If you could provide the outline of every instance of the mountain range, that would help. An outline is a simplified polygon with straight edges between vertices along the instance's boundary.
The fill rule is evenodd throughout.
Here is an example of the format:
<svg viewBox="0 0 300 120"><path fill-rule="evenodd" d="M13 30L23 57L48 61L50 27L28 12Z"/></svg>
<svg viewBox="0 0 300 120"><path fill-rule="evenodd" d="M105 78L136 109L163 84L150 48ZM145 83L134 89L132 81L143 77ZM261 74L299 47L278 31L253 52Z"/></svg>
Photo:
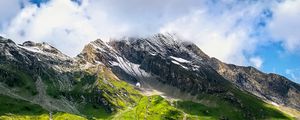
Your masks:
<svg viewBox="0 0 300 120"><path fill-rule="evenodd" d="M232 120L283 119L300 119L300 85L282 76L272 73L264 73L253 67L228 64L207 55L196 45L190 42L182 40L178 36L167 34L158 34L148 37L126 37L105 42L100 39L91 42L75 57L69 57L48 43L38 43L27 41L21 44L17 44L12 40L0 37L0 119L68 119L72 120L81 119L110 119L121 120L126 119L131 120L135 119L154 120L158 119L185 120L211 119Z"/></svg>

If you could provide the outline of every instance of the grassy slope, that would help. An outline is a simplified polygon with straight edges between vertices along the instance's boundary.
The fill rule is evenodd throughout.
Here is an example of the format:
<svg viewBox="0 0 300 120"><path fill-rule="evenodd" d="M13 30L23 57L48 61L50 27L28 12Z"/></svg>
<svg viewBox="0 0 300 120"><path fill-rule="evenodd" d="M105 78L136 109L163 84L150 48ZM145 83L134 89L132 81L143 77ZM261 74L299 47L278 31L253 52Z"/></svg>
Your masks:
<svg viewBox="0 0 300 120"><path fill-rule="evenodd" d="M184 119L197 120L214 120L223 119L236 120L249 119L247 120L256 119L276 119L280 120L289 119L294 119L289 116L281 112L274 108L274 106L265 103L255 98L244 93L239 93L241 101L245 104L242 108L233 104L233 103L212 95L207 95L200 101L205 101L206 106L202 103L197 103L189 101L176 101L171 104L171 103L159 96L154 96L144 97L140 100L136 106L123 111L113 117L113 119L126 119L124 120L141 119L155 120L166 119L172 119L176 120L186 118Z"/></svg>
<svg viewBox="0 0 300 120"><path fill-rule="evenodd" d="M85 71L91 75L97 72L96 78L88 75L80 76L77 79L75 76L74 80L77 81L73 90L74 94L81 93L92 92L88 89L82 92L82 88L87 84L96 86L96 88L102 91L102 95L115 111L109 112L101 106L90 104L86 104L80 108L81 113L84 114L84 117L60 112L54 113L53 118L56 119L99 119L143 119L145 118L150 120L167 119L181 119L185 118L190 119L216 119L227 118L231 120L248 119L291 119L290 117L278 111L272 106L265 103L251 95L245 93L238 90L233 90L233 95L240 100L241 105L224 98L219 95L203 95L199 96L200 103L196 103L188 101L178 101L171 104L171 103L159 96L143 96L132 86L127 83L120 80L108 69L104 67L95 67ZM1 95L0 98L0 109L1 119L15 118L26 119L49 119L49 113L37 105L30 104L29 102L17 100ZM29 88L35 90L28 83L33 83L33 80L29 76L24 73L11 69L8 70L0 66L0 68L16 75L17 79L24 81L24 85L29 86ZM25 88L21 90L27 90Z"/></svg>
<svg viewBox="0 0 300 120"><path fill-rule="evenodd" d="M137 106L134 107L124 111L119 114L115 115L113 119L122 119L126 120L141 119L153 120L166 119L172 119L176 120L179 119L183 119L184 115L183 112L182 112L174 107L166 100L160 96L151 96L149 97L145 97L141 98L137 105Z"/></svg>
<svg viewBox="0 0 300 120"><path fill-rule="evenodd" d="M8 86L12 88L17 88L20 90L16 91L16 92L21 95L27 96L36 95L37 93L37 91L35 87L34 79L29 75L25 72L18 69L15 69L17 68L10 65L4 65L0 64L0 82L2 82L6 84Z"/></svg>
<svg viewBox="0 0 300 120"><path fill-rule="evenodd" d="M181 109L195 119L228 119L232 120L249 119L293 119L292 117L280 111L274 106L266 103L258 99L254 96L248 93L235 89L234 88L232 95L233 97L238 99L238 102L231 100L227 99L226 97L222 97L222 94L216 95L215 94L211 95L201 95L198 97L201 102L200 103L196 103L191 101L178 101L174 103L175 107L179 109Z"/></svg>
<svg viewBox="0 0 300 120"><path fill-rule="evenodd" d="M29 102L12 98L11 98L7 96L0 95L0 119L3 120L12 120L10 119L16 120L14 119L21 120L30 120L34 119L39 120L49 120L49 113L41 107L39 105L33 104ZM53 119L58 120L62 119L65 120L66 120L66 117L69 120L73 120L86 119L84 118L79 116L66 113L61 113L57 112L59 113L54 113L53 118Z"/></svg>
<svg viewBox="0 0 300 120"><path fill-rule="evenodd" d="M99 108L95 109L92 105L88 107L83 109L83 114L90 116L90 118L97 119L112 119L112 116L117 113L126 109L129 107L134 106L137 102L142 96L139 92L139 91L135 90L132 86L125 82L120 80L108 69L102 66L98 66L98 67L91 68L86 71L90 74L98 73L96 75L97 80L94 84L96 87L96 89L101 91L101 96L106 100L109 105L109 108L112 109L112 112L108 112L104 110L98 110L104 108ZM102 111L101 113L99 112Z"/></svg>
<svg viewBox="0 0 300 120"><path fill-rule="evenodd" d="M208 101L206 105L189 101L178 101L174 103L176 108L181 109L186 113L192 116L189 116L194 119L214 119L212 120L223 119L237 120L246 119L292 119L291 117L283 113L276 109L272 106L261 101L256 99L250 98L247 95L245 98L241 98L242 104L243 102L244 107L242 107L235 105L235 104L225 100L218 98L215 96L208 96L208 95L204 98L202 98L202 101Z"/></svg>
<svg viewBox="0 0 300 120"><path fill-rule="evenodd" d="M4 115L8 113L18 114L23 115L38 115L46 113L46 111L38 105L32 104L26 101L15 99L2 95L0 95L0 110L0 115Z"/></svg>

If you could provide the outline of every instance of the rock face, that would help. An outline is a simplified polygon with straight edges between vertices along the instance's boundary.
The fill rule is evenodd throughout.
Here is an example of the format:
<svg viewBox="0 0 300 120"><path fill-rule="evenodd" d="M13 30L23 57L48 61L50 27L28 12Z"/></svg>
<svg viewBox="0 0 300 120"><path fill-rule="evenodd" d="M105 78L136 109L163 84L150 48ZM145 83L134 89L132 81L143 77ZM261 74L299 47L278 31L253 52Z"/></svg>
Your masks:
<svg viewBox="0 0 300 120"><path fill-rule="evenodd" d="M173 36L167 36L160 34L149 38L144 39L138 38L128 38L121 40L112 41L107 44L104 43L100 40L96 40L85 47L82 53L78 55L78 59L82 59L91 63L102 63L111 67L114 72L120 77L133 83L139 81L145 84L154 80L177 88L184 92L190 93L194 95L201 92L210 93L226 92L228 86L230 86L229 82L221 76L210 66L202 62L202 56L199 56L187 49L185 45L180 42L174 40Z"/></svg>
<svg viewBox="0 0 300 120"><path fill-rule="evenodd" d="M205 62L209 64L222 76L238 86L240 88L244 90L248 91L257 96L263 99L269 100L279 104L283 104L288 106L293 107L299 110L300 108L300 85L291 81L284 77L276 74L271 73L267 74L260 71L252 67L248 67L238 66L230 64L226 64L214 58L213 58Z"/></svg>
<svg viewBox="0 0 300 120"><path fill-rule="evenodd" d="M97 61L113 68L113 71L123 79L133 82L144 80L150 81L147 75L152 77L160 82L170 85L192 94L193 95L200 92L212 93L221 92L226 92L228 81L236 85L240 89L247 91L263 99L295 108L299 110L300 108L300 85L289 80L282 76L274 74L266 74L252 67L246 67L223 63L215 58L211 58L199 49L195 44L188 42L177 40L176 36L159 34L148 38L126 38L105 43L100 40L95 41L86 46L84 50L78 57L94 63Z"/></svg>
<svg viewBox="0 0 300 120"><path fill-rule="evenodd" d="M276 74L271 73L267 74L260 71L253 67L249 66L247 67L243 66L239 66L231 64L226 64L215 58L211 58L201 51L196 45L183 43L189 50L202 58L202 61L210 66L226 79L238 86L241 89L249 92L265 100L269 100L278 104L283 104L295 108L299 110L300 108L300 85L296 83L291 81L284 77Z"/></svg>
<svg viewBox="0 0 300 120"><path fill-rule="evenodd" d="M46 43L36 43L28 41L18 45L11 40L0 37L0 87L1 89L0 94L11 98L23 100L40 106L44 109L50 112L53 111L58 111L71 113L84 116L90 116L86 111L95 109L102 108L107 112L113 112L116 108L121 107L114 104L115 100L122 100L130 105L132 100L130 95L126 90L122 90L112 84L105 86L110 81L120 81L109 69L102 65L97 64L91 65L81 64L79 60L66 56L57 49ZM114 90L114 93L110 93L110 90ZM123 95L127 93L127 97ZM110 97L114 97L113 101ZM89 106L94 106L91 108L87 107Z"/></svg>

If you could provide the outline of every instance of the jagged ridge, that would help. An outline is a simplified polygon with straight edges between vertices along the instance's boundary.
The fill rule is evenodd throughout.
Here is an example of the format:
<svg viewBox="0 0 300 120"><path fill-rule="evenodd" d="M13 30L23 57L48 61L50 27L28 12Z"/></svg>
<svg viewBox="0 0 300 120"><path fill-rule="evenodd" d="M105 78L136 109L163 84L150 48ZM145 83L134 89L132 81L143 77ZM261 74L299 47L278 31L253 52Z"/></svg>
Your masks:
<svg viewBox="0 0 300 120"><path fill-rule="evenodd" d="M159 34L153 37L147 38L128 38L123 40L113 41L106 43L99 40L92 42L85 47L82 53L75 58L71 58L63 54L53 47L45 43L40 43L26 42L21 45L17 45L10 40L1 38L0 43L1 72L0 76L6 81L1 81L0 87L4 89L1 94L40 105L47 111L56 112L66 112L83 116L88 118L92 117L96 118L115 119L131 115L132 110L144 108L141 100L148 99L162 99L143 95L145 91L159 90L165 94L161 96L193 101L192 103L200 106L205 105L195 114L190 110L185 102L179 106L174 106L174 102L157 102L157 106L153 106L154 111L159 106L169 108L164 111L157 113L155 111L139 112L144 117L151 118L151 114L159 114L154 118L177 119L186 118L195 119L200 116L207 115L214 119L259 119L271 117L278 118L289 118L289 116L283 114L246 92L241 91L217 72L211 65L205 62L211 58L206 55L197 47L193 44L186 42L175 41L176 37ZM137 82L142 82L142 89L137 89L130 85ZM15 80L21 81L19 83L26 83L26 87L20 87L24 85L13 84ZM222 112L215 112L219 109L225 108L229 110ZM212 112L212 114L206 114L207 111ZM18 74L15 78L11 76ZM9 89L15 89L11 92ZM148 104L145 106L152 106Z"/></svg>

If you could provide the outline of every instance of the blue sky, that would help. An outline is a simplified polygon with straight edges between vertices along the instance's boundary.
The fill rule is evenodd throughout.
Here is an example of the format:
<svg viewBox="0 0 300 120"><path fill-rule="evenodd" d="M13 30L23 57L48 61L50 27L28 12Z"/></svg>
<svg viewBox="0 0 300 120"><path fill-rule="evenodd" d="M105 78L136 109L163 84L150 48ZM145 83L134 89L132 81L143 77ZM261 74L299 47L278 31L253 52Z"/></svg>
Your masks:
<svg viewBox="0 0 300 120"><path fill-rule="evenodd" d="M228 63L233 63L238 65L253 66L265 72L271 72L283 75L296 82L300 83L300 1L296 0L188 0L125 0L24 0L0 0L0 35L10 38L19 43L29 40L39 42L48 42L70 56L74 56L80 52L84 45L93 40L100 38L105 41L113 38L117 38L125 36L148 36L158 33L174 33L182 39L194 42L206 53Z"/></svg>
<svg viewBox="0 0 300 120"><path fill-rule="evenodd" d="M41 4L46 3L50 0L29 0L29 2L30 2L37 5L39 8Z"/></svg>

